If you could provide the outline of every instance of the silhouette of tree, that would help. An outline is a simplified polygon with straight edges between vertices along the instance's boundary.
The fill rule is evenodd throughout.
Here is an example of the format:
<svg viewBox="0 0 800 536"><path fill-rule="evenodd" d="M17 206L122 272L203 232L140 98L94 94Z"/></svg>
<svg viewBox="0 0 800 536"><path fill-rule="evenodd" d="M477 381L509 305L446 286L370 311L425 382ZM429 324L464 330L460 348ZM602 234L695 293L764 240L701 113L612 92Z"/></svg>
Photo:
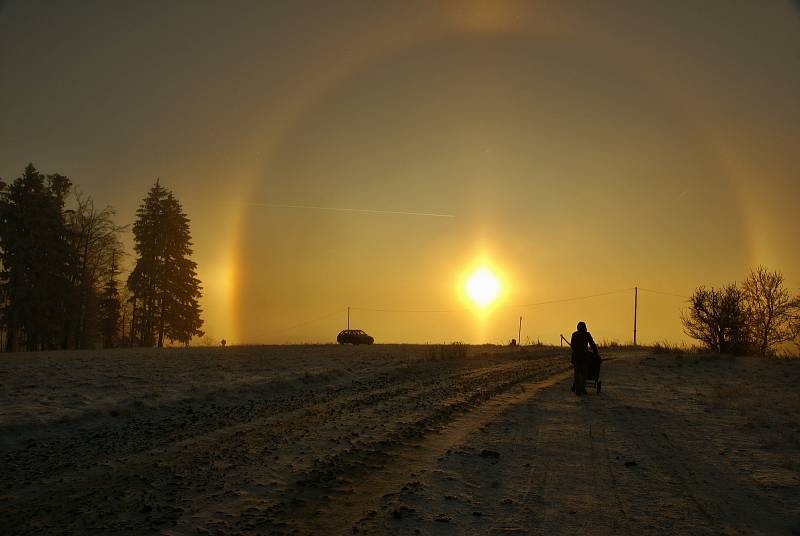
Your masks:
<svg viewBox="0 0 800 536"><path fill-rule="evenodd" d="M70 231L69 241L77 260L71 283L75 286L76 298L74 305L72 333L73 345L78 348L92 347L101 334L101 297L105 292L106 278L110 271L116 270L116 262L122 255L122 246L118 235L127 227L116 225L113 220L115 213L112 207L108 206L101 210L96 209L92 198L75 192L75 209L66 211L68 227Z"/></svg>
<svg viewBox="0 0 800 536"><path fill-rule="evenodd" d="M99 322L100 330L103 340L103 346L107 348L118 346L118 335L121 325L121 314L122 306L120 298L119 285L117 278L120 273L117 266L116 257L113 257L109 269L108 278L104 287L100 301Z"/></svg>
<svg viewBox="0 0 800 536"><path fill-rule="evenodd" d="M690 308L682 313L681 318L684 328L684 332L689 336L699 341L712 351L737 354L746 352L748 344L748 326L743 291L735 284L730 284L718 289L713 287L708 288L701 286L696 289L690 299Z"/></svg>
<svg viewBox="0 0 800 536"><path fill-rule="evenodd" d="M163 346L164 340L177 341L187 344L193 336L202 336L199 300L201 293L200 281L196 276L196 264L188 257L192 254L189 221L178 201L170 191L161 186L158 180L150 190L137 211L137 219L133 226L135 249L138 256L135 266L128 279L128 286L133 293L132 312L132 340L137 339L142 346Z"/></svg>
<svg viewBox="0 0 800 536"><path fill-rule="evenodd" d="M3 266L0 287L5 303L1 321L6 330L6 349L12 351L20 347L30 350L64 347L68 337L67 318L73 298L71 278L76 259L68 240L69 231L65 222L64 209L65 198L71 187L70 179L60 174L42 175L31 162L26 167L22 175L9 185L0 183L0 260Z"/></svg>
<svg viewBox="0 0 800 536"><path fill-rule="evenodd" d="M762 356L774 354L776 350L781 344L789 342L796 338L798 334L798 324L797 319L800 314L800 297L792 297L790 291L785 287L783 275L778 271L770 271L762 266L752 270L742 286L749 325L754 348Z"/></svg>
<svg viewBox="0 0 800 536"><path fill-rule="evenodd" d="M117 284L117 301L119 305L118 314L118 321L116 325L116 338L112 342L112 346L119 347L126 347L131 346L130 330L131 320L132 293L125 283L121 285Z"/></svg>

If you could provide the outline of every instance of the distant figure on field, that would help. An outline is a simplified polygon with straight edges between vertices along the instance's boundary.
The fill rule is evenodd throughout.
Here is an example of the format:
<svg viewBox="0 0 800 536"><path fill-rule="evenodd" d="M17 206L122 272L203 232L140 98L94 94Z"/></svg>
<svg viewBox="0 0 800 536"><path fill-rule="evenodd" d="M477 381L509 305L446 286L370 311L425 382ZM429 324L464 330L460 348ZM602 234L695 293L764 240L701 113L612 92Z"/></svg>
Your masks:
<svg viewBox="0 0 800 536"><path fill-rule="evenodd" d="M585 384L592 355L595 359L599 359L598 351L592 336L588 331L585 323L581 321L577 325L577 330L572 334L570 344L572 351L572 356L571 361L574 368L574 381L572 389L577 396L588 394L585 389Z"/></svg>

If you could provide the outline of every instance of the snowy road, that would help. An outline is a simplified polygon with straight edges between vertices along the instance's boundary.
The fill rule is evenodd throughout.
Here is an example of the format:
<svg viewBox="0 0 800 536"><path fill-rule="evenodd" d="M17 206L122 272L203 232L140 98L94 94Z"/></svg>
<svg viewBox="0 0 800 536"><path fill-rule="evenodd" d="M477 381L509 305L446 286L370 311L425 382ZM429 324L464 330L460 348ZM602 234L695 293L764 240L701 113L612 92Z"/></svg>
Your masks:
<svg viewBox="0 0 800 536"><path fill-rule="evenodd" d="M791 534L800 515L798 468L798 399L785 379L800 380L798 364L620 353L604 365L604 394L579 399L569 392L570 363L562 349L517 350L474 346L467 357L436 358L427 346L381 346L354 348L322 347L265 347L159 352L124 351L109 353L7 356L0 364L4 420L0 432L0 524L15 534L79 533L174 534L608 534L723 533ZM775 403L790 407L776 413Z"/></svg>

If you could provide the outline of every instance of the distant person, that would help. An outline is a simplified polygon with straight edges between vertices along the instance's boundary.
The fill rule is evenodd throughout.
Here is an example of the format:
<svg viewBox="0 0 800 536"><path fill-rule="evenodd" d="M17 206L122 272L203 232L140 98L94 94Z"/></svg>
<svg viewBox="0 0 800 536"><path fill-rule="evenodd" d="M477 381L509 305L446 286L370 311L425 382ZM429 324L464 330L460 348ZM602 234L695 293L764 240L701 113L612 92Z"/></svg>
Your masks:
<svg viewBox="0 0 800 536"><path fill-rule="evenodd" d="M585 384L589 366L593 355L595 359L599 359L599 354L595 343L591 335L588 331L585 323L581 321L577 325L577 330L572 335L570 344L572 351L572 356L571 361L574 368L574 381L572 389L578 397L587 393L585 389Z"/></svg>

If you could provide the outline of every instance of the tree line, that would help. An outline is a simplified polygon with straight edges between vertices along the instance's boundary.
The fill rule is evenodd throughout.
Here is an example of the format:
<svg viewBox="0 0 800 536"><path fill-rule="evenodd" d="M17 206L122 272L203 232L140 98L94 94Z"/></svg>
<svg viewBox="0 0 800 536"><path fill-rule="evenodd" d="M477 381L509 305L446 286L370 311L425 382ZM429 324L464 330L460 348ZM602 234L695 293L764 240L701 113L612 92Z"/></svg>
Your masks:
<svg viewBox="0 0 800 536"><path fill-rule="evenodd" d="M751 271L747 278L740 284L733 282L718 288L701 286L692 293L689 306L681 318L685 334L702 343L710 351L734 354L754 354L764 356L776 355L787 343L796 342L800 347L800 295L793 295L786 286L782 273L760 266Z"/></svg>
<svg viewBox="0 0 800 536"><path fill-rule="evenodd" d="M157 180L147 193L138 209L132 228L136 259L123 285L121 281L126 254L120 237L132 226L115 224L115 210L109 206L99 209L91 197L78 190L69 178L60 174L42 174L32 163L10 184L0 179L0 344L5 351L135 346L163 346L167 341L187 344L193 336L203 336L200 305L201 288L192 254L189 220L175 196Z"/></svg>

